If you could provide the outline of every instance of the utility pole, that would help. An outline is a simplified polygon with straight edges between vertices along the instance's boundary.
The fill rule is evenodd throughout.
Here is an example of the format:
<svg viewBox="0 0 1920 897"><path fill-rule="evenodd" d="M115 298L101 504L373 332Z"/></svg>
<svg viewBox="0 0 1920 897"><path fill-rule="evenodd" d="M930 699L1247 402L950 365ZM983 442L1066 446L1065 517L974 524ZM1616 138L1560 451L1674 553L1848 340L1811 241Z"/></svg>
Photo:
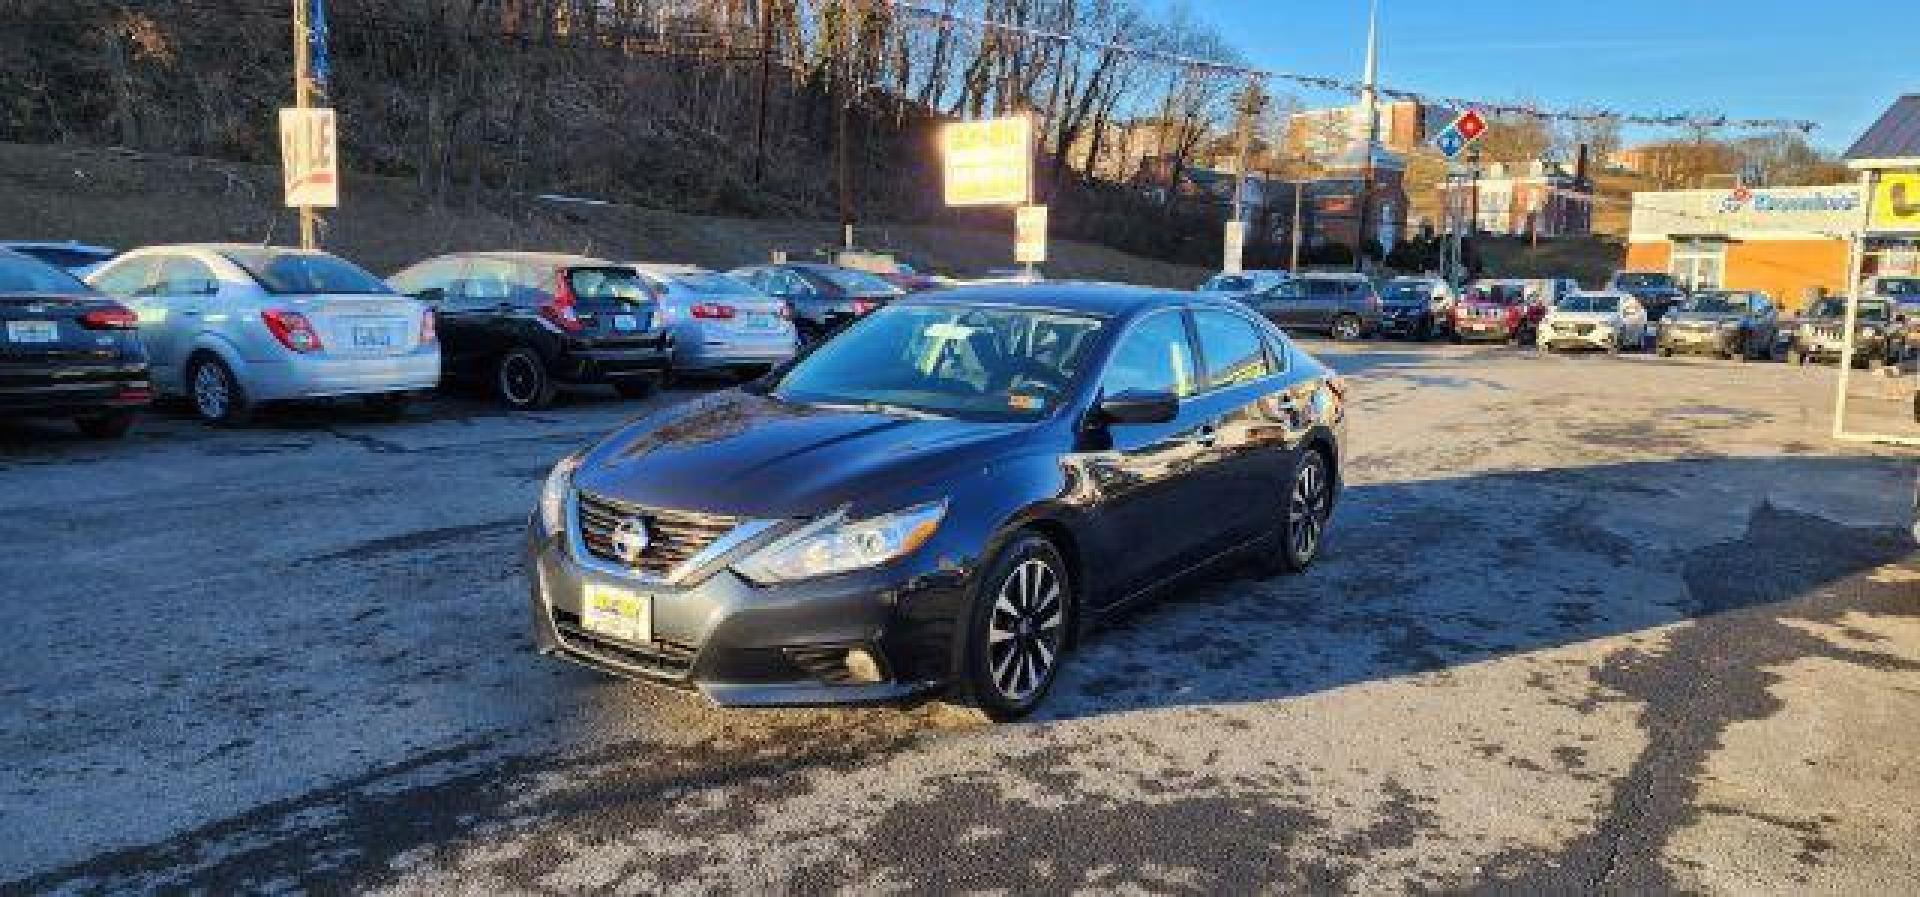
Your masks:
<svg viewBox="0 0 1920 897"><path fill-rule="evenodd" d="M1302 222L1305 181L1301 179L1295 179L1294 186L1293 216L1291 230L1291 251L1289 271L1296 274L1300 266L1302 243L1303 221Z"/></svg>
<svg viewBox="0 0 1920 897"><path fill-rule="evenodd" d="M765 165L770 93L772 40L773 31L771 6L775 0L760 0L754 5L759 19L760 63L753 181L757 184L763 183Z"/></svg>
<svg viewBox="0 0 1920 897"><path fill-rule="evenodd" d="M310 109L312 100L311 63L310 0L293 0L293 44L295 107L302 110ZM306 250L318 249L316 213L312 207L302 206L298 210L301 247Z"/></svg>
<svg viewBox="0 0 1920 897"><path fill-rule="evenodd" d="M853 0L838 0L836 6L840 20L838 29L841 58L839 77L839 95L836 99L836 147L835 152L836 178L839 184L839 208L845 249L851 252L855 247L854 231L855 215L851 180L852 172L849 141L849 120L855 69L853 61L855 38L852 19Z"/></svg>
<svg viewBox="0 0 1920 897"><path fill-rule="evenodd" d="M1358 227L1355 251L1355 271L1365 273L1365 251L1369 242L1370 214L1375 181L1374 164L1375 145L1378 139L1378 101L1377 88L1378 41L1377 28L1378 0L1372 0L1370 6L1368 40L1362 101L1362 111L1365 118L1365 135L1362 190L1359 199Z"/></svg>

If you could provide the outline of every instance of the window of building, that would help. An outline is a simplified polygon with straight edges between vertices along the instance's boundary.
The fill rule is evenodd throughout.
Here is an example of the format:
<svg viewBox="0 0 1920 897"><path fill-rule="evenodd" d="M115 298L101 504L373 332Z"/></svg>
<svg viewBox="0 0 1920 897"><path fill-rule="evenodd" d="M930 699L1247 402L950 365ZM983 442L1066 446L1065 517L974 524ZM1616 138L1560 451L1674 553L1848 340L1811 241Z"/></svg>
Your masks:
<svg viewBox="0 0 1920 897"><path fill-rule="evenodd" d="M1725 279L1725 261L1726 245L1723 241L1678 239L1674 241L1671 271L1681 287L1690 290L1720 289Z"/></svg>

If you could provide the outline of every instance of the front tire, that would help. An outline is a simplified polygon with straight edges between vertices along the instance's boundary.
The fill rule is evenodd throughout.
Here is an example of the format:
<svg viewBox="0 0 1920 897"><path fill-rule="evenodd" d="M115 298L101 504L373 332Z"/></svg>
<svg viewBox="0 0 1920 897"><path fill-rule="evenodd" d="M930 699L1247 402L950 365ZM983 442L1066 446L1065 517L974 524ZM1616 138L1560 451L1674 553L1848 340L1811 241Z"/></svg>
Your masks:
<svg viewBox="0 0 1920 897"><path fill-rule="evenodd" d="M1343 314L1335 319L1331 329L1331 336L1337 341L1352 341L1361 338L1363 331L1363 324L1357 316L1349 314Z"/></svg>
<svg viewBox="0 0 1920 897"><path fill-rule="evenodd" d="M188 373L190 396L195 413L207 424L222 427L240 427L250 423L255 409L249 396L229 367L220 358L202 355L193 362Z"/></svg>
<svg viewBox="0 0 1920 897"><path fill-rule="evenodd" d="M1052 687L1069 646L1077 609L1076 599L1063 557L1050 541L1031 532L1020 534L1002 550L981 579L970 608L961 683L966 701L997 722L1022 718L1037 708Z"/></svg>
<svg viewBox="0 0 1920 897"><path fill-rule="evenodd" d="M506 352L497 363L495 375L495 392L500 401L511 409L525 411L540 410L553 405L558 389L540 356L530 348L518 347Z"/></svg>
<svg viewBox="0 0 1920 897"><path fill-rule="evenodd" d="M1282 517L1269 567L1276 573L1299 573L1308 569L1320 555L1332 507L1333 493L1332 471L1326 455L1317 449L1307 449L1302 453L1283 499Z"/></svg>

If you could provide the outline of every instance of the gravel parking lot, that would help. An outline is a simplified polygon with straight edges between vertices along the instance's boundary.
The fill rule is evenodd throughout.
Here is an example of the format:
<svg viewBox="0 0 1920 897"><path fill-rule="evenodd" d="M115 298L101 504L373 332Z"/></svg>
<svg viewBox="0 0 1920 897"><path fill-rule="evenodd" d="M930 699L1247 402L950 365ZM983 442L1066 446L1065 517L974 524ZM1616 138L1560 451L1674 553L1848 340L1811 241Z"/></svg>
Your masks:
<svg viewBox="0 0 1920 897"><path fill-rule="evenodd" d="M0 583L12 634L0 670L0 892L186 889L428 892L983 889L1140 891L1403 890L1915 893L1919 891L1920 557L1912 536L1915 456L1827 440L1832 369L1647 357L1544 357L1504 347L1315 343L1356 387L1348 482L1328 557L1307 576L1262 580L1231 572L1184 587L1085 645L1039 721L995 727L943 708L731 713L535 656L526 637L517 540L550 462L642 408L595 394L539 414L505 415L475 400L444 398L392 426L340 411L299 411L235 433L160 414L124 444L88 443L53 425L0 427Z"/></svg>

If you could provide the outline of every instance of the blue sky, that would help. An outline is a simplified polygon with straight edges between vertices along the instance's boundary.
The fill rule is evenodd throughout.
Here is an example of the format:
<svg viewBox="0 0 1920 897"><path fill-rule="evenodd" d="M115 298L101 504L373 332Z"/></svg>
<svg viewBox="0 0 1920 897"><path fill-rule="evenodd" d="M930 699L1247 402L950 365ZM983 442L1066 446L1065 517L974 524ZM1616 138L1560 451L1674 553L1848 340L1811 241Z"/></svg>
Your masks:
<svg viewBox="0 0 1920 897"><path fill-rule="evenodd" d="M1422 92L1500 100L1526 99L1553 108L1597 106L1637 112L1711 110L1734 117L1810 119L1821 126L1810 138L1823 148L1844 150L1899 93L1920 92L1920 0L1382 0L1382 84ZM1170 0L1215 25L1258 66L1307 74L1359 77L1363 56L1367 0ZM1315 106L1332 98L1301 92Z"/></svg>

